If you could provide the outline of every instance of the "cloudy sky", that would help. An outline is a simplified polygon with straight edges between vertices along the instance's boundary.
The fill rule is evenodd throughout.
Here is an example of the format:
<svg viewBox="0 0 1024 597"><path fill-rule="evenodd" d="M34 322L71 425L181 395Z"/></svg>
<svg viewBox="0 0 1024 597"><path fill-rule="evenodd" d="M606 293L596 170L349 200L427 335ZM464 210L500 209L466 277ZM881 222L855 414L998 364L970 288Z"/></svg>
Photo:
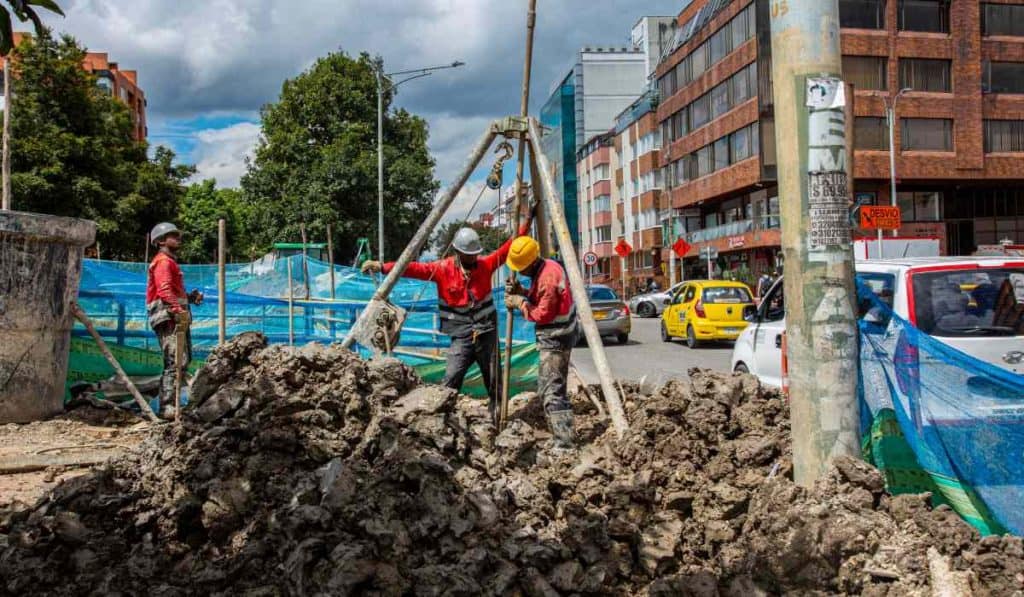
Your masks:
<svg viewBox="0 0 1024 597"><path fill-rule="evenodd" d="M354 55L364 50L383 57L388 72L462 61L468 63L460 69L443 71L400 88L396 103L428 119L438 177L444 184L459 166L486 123L495 117L518 112L527 0L60 0L67 17L47 19L56 30L70 33L91 50L108 52L124 69L138 69L140 84L147 95L150 142L172 146L183 162L196 164L201 178L215 177L221 186L236 186L259 132L258 111L261 105L276 99L283 81L304 71L317 57L339 49ZM559 77L567 72L575 51L585 45L628 45L631 27L641 15L676 15L684 0L539 0L531 109L539 107Z"/></svg>

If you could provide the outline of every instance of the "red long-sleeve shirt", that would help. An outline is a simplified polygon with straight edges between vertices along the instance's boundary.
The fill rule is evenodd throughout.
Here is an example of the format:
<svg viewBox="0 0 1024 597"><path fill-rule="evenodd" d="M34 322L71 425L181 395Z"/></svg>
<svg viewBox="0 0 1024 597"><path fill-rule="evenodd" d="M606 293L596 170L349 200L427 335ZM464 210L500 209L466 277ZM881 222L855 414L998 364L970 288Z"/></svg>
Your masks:
<svg viewBox="0 0 1024 597"><path fill-rule="evenodd" d="M523 306L522 311L526 319L539 325L551 324L558 317L567 315L571 310L573 303L571 296L568 290L568 282L563 267L553 260L545 259L542 268L534 280L528 293L527 301Z"/></svg>
<svg viewBox="0 0 1024 597"><path fill-rule="evenodd" d="M187 296L184 284L183 274L179 266L172 256L164 252L159 252L149 266L149 277L146 292L146 303L149 304L158 299L164 302L172 313L178 313L185 310L183 302L187 304Z"/></svg>
<svg viewBox="0 0 1024 597"><path fill-rule="evenodd" d="M468 280L455 255L438 261L425 263L419 262L411 262L404 272L403 277L432 281L437 285L439 300L451 307L466 307L486 299L492 291L492 274L505 263L513 239L510 238L493 253L479 258L475 268L468 270ZM381 267L386 275L393 269L394 262L389 262ZM520 235L526 234L530 228L524 224L520 229Z"/></svg>

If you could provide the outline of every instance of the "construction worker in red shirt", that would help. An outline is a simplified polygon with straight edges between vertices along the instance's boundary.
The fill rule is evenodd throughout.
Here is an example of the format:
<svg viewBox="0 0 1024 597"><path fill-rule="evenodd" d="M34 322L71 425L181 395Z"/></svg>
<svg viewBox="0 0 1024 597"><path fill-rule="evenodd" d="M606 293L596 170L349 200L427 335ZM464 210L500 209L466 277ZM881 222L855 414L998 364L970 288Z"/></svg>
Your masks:
<svg viewBox="0 0 1024 597"><path fill-rule="evenodd" d="M447 364L443 385L460 391L466 374L474 362L479 366L489 398L489 412L493 422L497 424L502 376L500 363L498 358L497 311L492 294L492 278L495 271L505 262L512 240L507 241L493 253L482 256L483 250L478 234L473 228L464 227L457 230L451 245L455 254L437 261L424 263L412 262L403 273L403 277L432 281L437 285L440 316L440 331L451 337L451 344L447 354ZM362 267L363 273L390 273L395 262L366 261ZM520 227L521 235L528 231L532 222L532 213Z"/></svg>
<svg viewBox="0 0 1024 597"><path fill-rule="evenodd" d="M160 387L160 397L161 411L165 416L172 415L178 406L178 397L174 396L178 360L175 333L179 326L190 328L191 320L190 304L200 305L204 295L198 289L186 294L183 275L177 261L176 254L181 245L181 232L174 224L164 222L154 227L150 234L150 242L159 249L150 265L146 293L146 304L149 324L156 334L163 354L164 365ZM186 334L186 350L180 363L182 370L186 369L193 356L190 329Z"/></svg>
<svg viewBox="0 0 1024 597"><path fill-rule="evenodd" d="M567 394L568 386L568 374L572 349L579 340L580 328L567 274L563 266L555 260L540 257L539 242L528 236L521 236L512 242L506 262L510 269L531 279L531 287L526 291L518 282L507 284L505 303L508 308L519 310L527 320L535 323L536 335L539 352L538 393L542 400L556 448L571 449L574 444L573 414Z"/></svg>

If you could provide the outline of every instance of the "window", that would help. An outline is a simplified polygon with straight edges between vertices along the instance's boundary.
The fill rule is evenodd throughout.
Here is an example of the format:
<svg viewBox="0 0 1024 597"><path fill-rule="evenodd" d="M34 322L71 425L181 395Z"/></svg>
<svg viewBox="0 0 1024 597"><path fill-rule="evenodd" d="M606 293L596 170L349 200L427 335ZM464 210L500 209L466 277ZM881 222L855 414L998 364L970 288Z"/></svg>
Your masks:
<svg viewBox="0 0 1024 597"><path fill-rule="evenodd" d="M918 328L930 335L944 337L969 337L976 338L1021 336L1022 323L1018 290L1024 278L1024 269L1006 266L972 269L968 271L954 269L914 273L911 277L916 323Z"/></svg>
<svg viewBox="0 0 1024 597"><path fill-rule="evenodd" d="M848 28L873 29L881 29L885 28L884 14L885 0L839 0L840 20L841 27Z"/></svg>
<svg viewBox="0 0 1024 597"><path fill-rule="evenodd" d="M983 66L983 90L994 93L1024 93L1024 63L1018 62L992 62L986 61Z"/></svg>
<svg viewBox="0 0 1024 597"><path fill-rule="evenodd" d="M900 73L900 84L902 88L909 88L915 91L946 92L951 92L950 60L924 59L900 59L899 63Z"/></svg>
<svg viewBox="0 0 1024 597"><path fill-rule="evenodd" d="M984 149L985 153L1006 152L1024 152L1024 120L984 120Z"/></svg>
<svg viewBox="0 0 1024 597"><path fill-rule="evenodd" d="M906 31L915 31L949 33L949 0L900 0L898 8L898 29Z"/></svg>
<svg viewBox="0 0 1024 597"><path fill-rule="evenodd" d="M611 211L611 199L609 195L602 195L595 198L593 204L593 208L594 212Z"/></svg>
<svg viewBox="0 0 1024 597"><path fill-rule="evenodd" d="M691 75L691 80L696 78L705 71L706 71L709 65L708 60L708 43L706 42L696 48L689 56Z"/></svg>
<svg viewBox="0 0 1024 597"><path fill-rule="evenodd" d="M610 180L610 168L608 164L601 164L596 167L593 171L593 182L605 180Z"/></svg>
<svg viewBox="0 0 1024 597"><path fill-rule="evenodd" d="M696 153L697 171L696 173L698 177L707 175L713 172L713 150L711 145L708 145L699 149Z"/></svg>
<svg viewBox="0 0 1024 597"><path fill-rule="evenodd" d="M732 89L732 106L738 105L753 96L753 91L756 85L756 75L751 73L756 71L755 63L752 63L731 77L730 82Z"/></svg>
<svg viewBox="0 0 1024 597"><path fill-rule="evenodd" d="M887 119L882 117L855 117L855 148L863 150L888 150L888 130Z"/></svg>
<svg viewBox="0 0 1024 597"><path fill-rule="evenodd" d="M902 136L902 150L911 150L952 151L953 147L952 137L953 121L949 119L903 118L901 122Z"/></svg>
<svg viewBox="0 0 1024 597"><path fill-rule="evenodd" d="M705 94L690 104L690 131L695 130L707 124L710 120L710 94Z"/></svg>
<svg viewBox="0 0 1024 597"><path fill-rule="evenodd" d="M902 220L907 221L937 221L941 219L941 208L943 196L942 192L898 192L897 197L897 202L901 210Z"/></svg>
<svg viewBox="0 0 1024 597"><path fill-rule="evenodd" d="M713 88L710 93L711 111L711 117L716 118L728 112L730 108L729 95L728 89L730 84L726 81Z"/></svg>
<svg viewBox="0 0 1024 597"><path fill-rule="evenodd" d="M731 153L733 163L740 161L753 156L751 137L751 127L745 127L736 131L730 136Z"/></svg>
<svg viewBox="0 0 1024 597"><path fill-rule="evenodd" d="M844 56L842 58L842 70L844 79L854 85L856 89L873 90L887 90L887 67L888 61L887 57L864 56Z"/></svg>
<svg viewBox="0 0 1024 597"><path fill-rule="evenodd" d="M748 7L739 13L731 22L732 44L733 49L738 49L749 37L748 33L750 28L748 20L754 17Z"/></svg>
<svg viewBox="0 0 1024 597"><path fill-rule="evenodd" d="M732 36L730 23L727 24L714 33L710 40L710 47L709 60L710 64L715 64L732 51Z"/></svg>
<svg viewBox="0 0 1024 597"><path fill-rule="evenodd" d="M984 3L981 5L982 29L983 35L1024 36L1024 5L1009 5Z"/></svg>
<svg viewBox="0 0 1024 597"><path fill-rule="evenodd" d="M730 150L729 135L717 139L713 144L713 151L714 169L715 171L726 168L730 165Z"/></svg>
<svg viewBox="0 0 1024 597"><path fill-rule="evenodd" d="M691 63L690 58L688 57L678 63L675 69L676 88L680 88L692 81L692 75L690 67Z"/></svg>
<svg viewBox="0 0 1024 597"><path fill-rule="evenodd" d="M594 229L594 242L609 242L612 240L611 231L611 226L610 225L606 226L599 226Z"/></svg>

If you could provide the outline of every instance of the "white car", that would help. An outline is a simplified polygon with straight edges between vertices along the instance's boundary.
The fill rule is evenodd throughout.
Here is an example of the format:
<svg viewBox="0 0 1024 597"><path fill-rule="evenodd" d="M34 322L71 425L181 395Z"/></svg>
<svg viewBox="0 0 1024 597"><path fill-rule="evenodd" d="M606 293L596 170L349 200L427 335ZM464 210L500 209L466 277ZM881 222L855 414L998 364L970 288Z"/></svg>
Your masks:
<svg viewBox="0 0 1024 597"><path fill-rule="evenodd" d="M671 300L671 298L683 285L682 281L667 290L641 294L635 296L630 299L629 305L631 312L640 317L655 317L660 316Z"/></svg>
<svg viewBox="0 0 1024 597"><path fill-rule="evenodd" d="M1019 258L980 257L976 258L950 257L857 261L856 276L897 313L922 331L951 346L974 357L1018 373L1024 373L1024 261ZM785 330L785 306L782 278L771 288L734 346L731 366L734 371L752 373L767 385L782 387L782 335Z"/></svg>

